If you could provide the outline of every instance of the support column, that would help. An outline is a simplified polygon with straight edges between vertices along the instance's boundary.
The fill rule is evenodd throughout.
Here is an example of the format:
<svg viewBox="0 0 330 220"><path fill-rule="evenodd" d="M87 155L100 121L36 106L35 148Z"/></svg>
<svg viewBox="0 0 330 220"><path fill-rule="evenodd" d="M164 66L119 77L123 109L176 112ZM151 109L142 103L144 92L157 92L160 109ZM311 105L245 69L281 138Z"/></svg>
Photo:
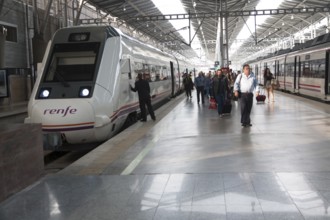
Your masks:
<svg viewBox="0 0 330 220"><path fill-rule="evenodd" d="M78 25L80 17L80 16L82 9L86 2L86 0L81 0L83 1L78 2L78 9L76 17L73 19L75 19L74 24L75 26Z"/></svg>
<svg viewBox="0 0 330 220"><path fill-rule="evenodd" d="M219 10L220 12L220 18L219 23L220 21L220 40L219 44L220 54L220 67L223 67L224 65L224 56L223 39L223 13L222 0L220 0Z"/></svg>
<svg viewBox="0 0 330 220"><path fill-rule="evenodd" d="M225 60L225 65L223 66L229 67L229 51L228 53L229 48L228 31L228 18L226 15L224 18L225 30L224 28L225 40L224 48ZM225 1L225 10L223 11L227 12L227 0L223 0Z"/></svg>
<svg viewBox="0 0 330 220"><path fill-rule="evenodd" d="M66 0L64 0L64 27L68 27L68 9L67 11L68 7L68 1Z"/></svg>
<svg viewBox="0 0 330 220"><path fill-rule="evenodd" d="M6 29L2 26L0 26L0 68L4 68L5 66L5 53L4 55L5 49L5 45L6 33Z"/></svg>
<svg viewBox="0 0 330 220"><path fill-rule="evenodd" d="M229 59L228 46L229 48L228 35L228 18L225 14L225 13L227 10L227 0L220 0L219 10L220 12L219 24L220 22L219 29L220 27L219 36L219 44L220 54L219 52L220 57L219 62L220 60L220 67L228 67Z"/></svg>
<svg viewBox="0 0 330 220"><path fill-rule="evenodd" d="M330 31L330 13L328 13L327 20L327 28L326 33L329 33Z"/></svg>
<svg viewBox="0 0 330 220"><path fill-rule="evenodd" d="M46 30L48 23L49 15L51 7L53 0L49 0L47 6L45 13L44 19L43 30L42 28L42 33L43 35L46 31Z"/></svg>

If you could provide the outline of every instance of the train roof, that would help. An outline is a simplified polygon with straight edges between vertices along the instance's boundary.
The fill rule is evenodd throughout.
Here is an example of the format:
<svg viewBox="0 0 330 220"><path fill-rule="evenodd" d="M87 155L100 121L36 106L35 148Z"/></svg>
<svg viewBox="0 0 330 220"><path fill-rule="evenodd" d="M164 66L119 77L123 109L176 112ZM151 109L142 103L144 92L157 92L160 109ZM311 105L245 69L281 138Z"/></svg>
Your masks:
<svg viewBox="0 0 330 220"><path fill-rule="evenodd" d="M294 47L292 48L283 49L273 52L275 53L270 53L265 56L259 57L258 57L255 59L249 61L246 63L252 63L257 61L262 60L273 57L286 54L292 52L301 50L313 47L324 44L330 42L330 33L325 33L327 34L321 35L313 39L309 40L304 43L296 43Z"/></svg>
<svg viewBox="0 0 330 220"><path fill-rule="evenodd" d="M78 33L92 32L98 35L98 39L104 38L105 39L112 37L117 37L122 36L122 37L141 45L161 54L171 57L175 57L174 56L148 44L147 44L136 39L123 33L120 29L115 28L111 26L103 25L95 26L97 25L83 25L85 26L81 26L69 27L60 29L56 32L54 36L58 34L65 34L67 35L73 32ZM105 35L102 34L104 33Z"/></svg>

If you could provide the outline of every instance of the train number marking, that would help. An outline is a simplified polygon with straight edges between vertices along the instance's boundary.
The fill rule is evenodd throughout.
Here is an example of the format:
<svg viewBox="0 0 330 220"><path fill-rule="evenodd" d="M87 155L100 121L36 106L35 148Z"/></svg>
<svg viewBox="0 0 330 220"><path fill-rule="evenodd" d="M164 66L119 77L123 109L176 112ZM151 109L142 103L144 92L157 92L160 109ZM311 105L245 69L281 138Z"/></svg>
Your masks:
<svg viewBox="0 0 330 220"><path fill-rule="evenodd" d="M77 111L77 109L73 108L70 107L72 106L69 106L65 109L45 109L44 111L44 115L48 114L52 115L53 114L62 115L62 117L64 117L68 114L75 114Z"/></svg>

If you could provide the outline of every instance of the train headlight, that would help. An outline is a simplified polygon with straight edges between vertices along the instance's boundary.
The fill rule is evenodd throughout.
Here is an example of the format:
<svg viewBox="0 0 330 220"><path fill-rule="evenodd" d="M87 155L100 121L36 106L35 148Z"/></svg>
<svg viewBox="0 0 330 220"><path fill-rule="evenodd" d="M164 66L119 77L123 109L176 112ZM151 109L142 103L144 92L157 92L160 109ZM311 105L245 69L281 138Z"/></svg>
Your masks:
<svg viewBox="0 0 330 220"><path fill-rule="evenodd" d="M79 90L79 97L89 97L91 92L91 87L81 87Z"/></svg>
<svg viewBox="0 0 330 220"><path fill-rule="evenodd" d="M50 88L43 88L40 90L39 97L40 98L48 98L50 94L51 90Z"/></svg>

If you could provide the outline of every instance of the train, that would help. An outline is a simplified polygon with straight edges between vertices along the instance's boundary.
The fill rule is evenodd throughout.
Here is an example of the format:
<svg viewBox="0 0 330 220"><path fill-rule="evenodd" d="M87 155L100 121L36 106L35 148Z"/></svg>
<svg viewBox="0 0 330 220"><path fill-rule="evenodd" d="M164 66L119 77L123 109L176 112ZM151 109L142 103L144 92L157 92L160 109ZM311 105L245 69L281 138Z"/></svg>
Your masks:
<svg viewBox="0 0 330 220"><path fill-rule="evenodd" d="M191 68L190 64L147 44L141 42L123 33L119 29L109 26L78 26L58 30L54 35L46 50L41 67L28 104L28 115L24 123L40 123L42 127L45 149L57 149L66 144L80 144L97 143L110 139L121 129L125 121L139 114L139 106L138 95L130 90L130 85L134 85L136 78L139 73L149 82L151 93L151 100L153 105L178 94L182 89L182 74Z"/></svg>
<svg viewBox="0 0 330 220"><path fill-rule="evenodd" d="M296 44L292 49L280 50L273 54L269 54L268 56L255 59L248 62L252 70L256 75L260 84L264 83L263 73L266 68L269 68L274 75L275 79L276 88L283 91L301 95L328 102L330 101L330 94L329 96L330 88L330 33L328 33L317 37L302 44Z"/></svg>

